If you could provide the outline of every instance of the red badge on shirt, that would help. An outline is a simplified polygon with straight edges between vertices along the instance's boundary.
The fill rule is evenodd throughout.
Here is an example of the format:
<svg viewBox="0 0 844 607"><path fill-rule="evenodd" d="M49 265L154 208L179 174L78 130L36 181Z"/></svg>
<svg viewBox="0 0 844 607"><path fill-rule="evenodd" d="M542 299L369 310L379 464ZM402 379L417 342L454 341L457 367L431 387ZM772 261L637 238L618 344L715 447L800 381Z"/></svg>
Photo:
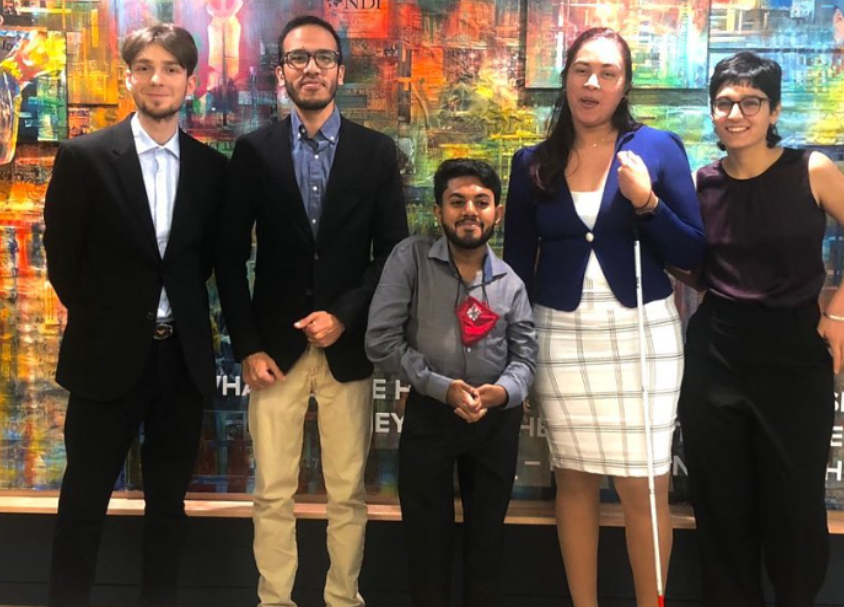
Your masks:
<svg viewBox="0 0 844 607"><path fill-rule="evenodd" d="M484 303L469 295L456 309L456 314L460 324L462 343L466 346L473 346L491 331L495 326L500 317Z"/></svg>

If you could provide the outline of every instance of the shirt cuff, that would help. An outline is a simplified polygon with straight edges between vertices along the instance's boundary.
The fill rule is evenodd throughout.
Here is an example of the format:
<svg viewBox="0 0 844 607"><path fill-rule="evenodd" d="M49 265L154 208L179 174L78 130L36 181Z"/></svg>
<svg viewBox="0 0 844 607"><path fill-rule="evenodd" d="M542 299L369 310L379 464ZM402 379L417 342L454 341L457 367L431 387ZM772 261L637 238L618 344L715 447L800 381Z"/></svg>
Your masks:
<svg viewBox="0 0 844 607"><path fill-rule="evenodd" d="M494 384L504 388L508 395L508 401L503 408L507 409L514 408L522 403L523 399L519 385L514 381L508 377L502 377Z"/></svg>
<svg viewBox="0 0 844 607"><path fill-rule="evenodd" d="M451 378L431 372L428 377L425 388L425 394L442 402L447 404L447 396L448 390L452 382Z"/></svg>

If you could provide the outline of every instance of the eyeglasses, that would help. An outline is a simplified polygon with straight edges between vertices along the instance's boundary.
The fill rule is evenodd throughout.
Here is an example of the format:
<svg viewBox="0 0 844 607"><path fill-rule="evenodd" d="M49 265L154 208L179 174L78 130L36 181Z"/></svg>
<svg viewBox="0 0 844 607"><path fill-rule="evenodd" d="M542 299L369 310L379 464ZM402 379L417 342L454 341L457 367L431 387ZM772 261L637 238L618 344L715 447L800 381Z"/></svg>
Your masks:
<svg viewBox="0 0 844 607"><path fill-rule="evenodd" d="M718 98L714 101L712 110L714 115L721 117L729 116L732 112L734 106L738 104L741 111L746 118L757 114L761 109L763 102L770 101L767 97L747 96L737 101L724 97Z"/></svg>
<svg viewBox="0 0 844 607"><path fill-rule="evenodd" d="M283 62L292 68L299 70L305 69L310 62L312 57L317 65L320 69L331 69L337 65L340 57L339 52L328 50L318 50L312 53L302 49L298 49L287 52L283 56Z"/></svg>

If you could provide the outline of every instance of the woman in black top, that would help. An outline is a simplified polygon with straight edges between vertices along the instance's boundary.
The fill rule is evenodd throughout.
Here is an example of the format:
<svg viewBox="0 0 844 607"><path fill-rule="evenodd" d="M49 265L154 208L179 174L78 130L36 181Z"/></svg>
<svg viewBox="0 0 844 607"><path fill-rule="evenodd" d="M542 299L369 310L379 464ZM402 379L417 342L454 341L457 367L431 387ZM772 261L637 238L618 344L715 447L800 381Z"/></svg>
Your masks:
<svg viewBox="0 0 844 607"><path fill-rule="evenodd" d="M774 588L778 607L810 607L822 584L828 560L828 537L825 504L825 480L833 419L833 373L840 372L844 347L844 292L837 290L822 317L817 302L826 277L821 248L828 215L844 221L844 175L821 153L782 148L775 126L781 110L781 68L776 62L744 52L718 62L709 87L713 126L727 157L699 170L697 183L708 246L701 277L706 295L687 332L686 366L679 407L702 558L704 607L762 607L761 568L763 557Z"/></svg>

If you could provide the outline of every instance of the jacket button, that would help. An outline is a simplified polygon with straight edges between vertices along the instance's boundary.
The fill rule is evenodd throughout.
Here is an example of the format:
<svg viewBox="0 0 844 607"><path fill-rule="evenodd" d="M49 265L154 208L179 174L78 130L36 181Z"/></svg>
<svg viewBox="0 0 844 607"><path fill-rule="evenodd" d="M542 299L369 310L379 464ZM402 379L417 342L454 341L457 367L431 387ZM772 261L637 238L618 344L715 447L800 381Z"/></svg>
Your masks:
<svg viewBox="0 0 844 607"><path fill-rule="evenodd" d="M156 318L156 313L152 312L148 312L146 316L148 320L155 320Z"/></svg>
<svg viewBox="0 0 844 607"><path fill-rule="evenodd" d="M313 293L313 289L309 288L307 290L306 288L305 294L308 296L312 296L314 292Z"/></svg>
<svg viewBox="0 0 844 607"><path fill-rule="evenodd" d="M315 262L316 261L319 261L320 257L318 253L315 253L313 258Z"/></svg>
<svg viewBox="0 0 844 607"><path fill-rule="evenodd" d="M586 241L591 243L592 242L593 242L595 238L593 233L591 232L587 232L585 236Z"/></svg>

